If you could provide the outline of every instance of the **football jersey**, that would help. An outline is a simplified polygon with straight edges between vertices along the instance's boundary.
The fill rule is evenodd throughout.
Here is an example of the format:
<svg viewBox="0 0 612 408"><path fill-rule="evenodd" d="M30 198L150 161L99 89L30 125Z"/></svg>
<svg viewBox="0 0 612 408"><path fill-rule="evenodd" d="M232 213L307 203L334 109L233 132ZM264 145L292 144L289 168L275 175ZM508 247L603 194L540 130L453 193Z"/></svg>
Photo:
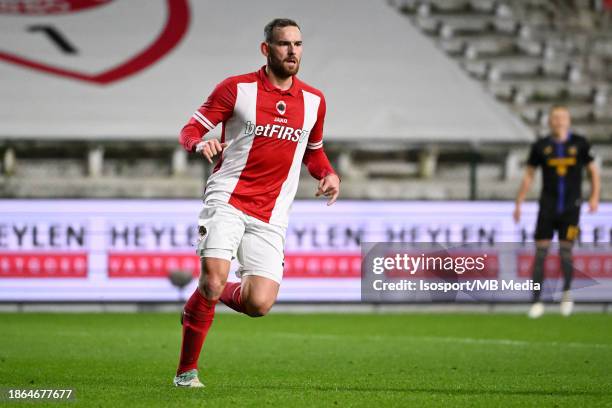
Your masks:
<svg viewBox="0 0 612 408"><path fill-rule="evenodd" d="M571 133L565 142L557 142L551 135L539 140L532 144L529 156L527 161L528 165L535 167L542 166L542 189L540 199L540 205L545 210L559 213L581 207L581 192L583 168L594 160L590 150L590 145L586 138L576 134Z"/></svg>
<svg viewBox="0 0 612 408"><path fill-rule="evenodd" d="M193 115L188 124L199 128L200 136L222 123L221 142L227 145L206 184L204 195L205 203L216 200L228 203L247 214L266 222L283 226L287 225L289 211L297 190L302 161L306 149L322 149L322 135L326 107L323 93L294 77L292 86L284 91L272 85L263 66L259 71L229 78L218 84L207 100ZM191 151L199 139L188 141L187 149Z"/></svg>

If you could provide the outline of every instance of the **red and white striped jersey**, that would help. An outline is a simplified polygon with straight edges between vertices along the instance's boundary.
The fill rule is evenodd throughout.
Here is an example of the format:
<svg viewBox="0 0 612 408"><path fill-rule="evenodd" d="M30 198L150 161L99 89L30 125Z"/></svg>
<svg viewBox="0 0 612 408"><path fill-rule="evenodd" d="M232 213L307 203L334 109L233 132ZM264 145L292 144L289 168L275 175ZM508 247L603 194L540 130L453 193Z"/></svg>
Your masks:
<svg viewBox="0 0 612 408"><path fill-rule="evenodd" d="M283 91L270 84L264 67L257 72L231 77L218 84L207 100L193 115L186 127L196 127L198 131L196 137L190 137L182 140L184 147L191 151L205 133L222 123L221 141L228 144L207 182L203 201L219 200L230 204L247 214L271 224L287 226L288 214L297 190L302 160L307 149L315 150L323 148L322 135L326 108L324 96L321 92L294 77L291 88Z"/></svg>

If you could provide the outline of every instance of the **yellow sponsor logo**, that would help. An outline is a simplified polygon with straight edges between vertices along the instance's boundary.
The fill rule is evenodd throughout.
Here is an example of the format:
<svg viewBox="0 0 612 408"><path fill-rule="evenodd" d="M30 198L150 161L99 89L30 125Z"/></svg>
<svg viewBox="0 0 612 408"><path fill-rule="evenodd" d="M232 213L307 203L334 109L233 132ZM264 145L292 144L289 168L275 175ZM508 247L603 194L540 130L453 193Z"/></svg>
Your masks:
<svg viewBox="0 0 612 408"><path fill-rule="evenodd" d="M576 165L576 157L569 157L567 158L554 158L548 159L546 163L550 167L555 167L556 169L557 175L561 177L567 174L568 167Z"/></svg>

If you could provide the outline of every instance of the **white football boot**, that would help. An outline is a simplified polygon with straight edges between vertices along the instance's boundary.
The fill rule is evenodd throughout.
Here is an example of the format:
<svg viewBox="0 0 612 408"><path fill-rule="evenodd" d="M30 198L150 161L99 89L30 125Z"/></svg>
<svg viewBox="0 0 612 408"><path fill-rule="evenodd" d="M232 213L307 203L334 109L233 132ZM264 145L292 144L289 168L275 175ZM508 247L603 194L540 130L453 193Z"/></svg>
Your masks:
<svg viewBox="0 0 612 408"><path fill-rule="evenodd" d="M176 387L199 388L204 387L204 384L199 381L198 376L198 372L196 368L191 370L187 371L175 376L173 382Z"/></svg>
<svg viewBox="0 0 612 408"><path fill-rule="evenodd" d="M544 313L545 309L544 308L544 304L541 302L535 302L531 307L528 313L528 317L532 319L536 319L541 317Z"/></svg>

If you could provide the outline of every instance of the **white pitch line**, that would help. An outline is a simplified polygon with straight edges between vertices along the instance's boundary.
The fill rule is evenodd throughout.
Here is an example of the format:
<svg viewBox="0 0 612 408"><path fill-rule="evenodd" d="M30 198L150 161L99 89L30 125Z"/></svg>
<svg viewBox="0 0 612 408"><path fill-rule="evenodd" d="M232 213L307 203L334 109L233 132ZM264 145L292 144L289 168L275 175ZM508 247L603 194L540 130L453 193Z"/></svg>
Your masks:
<svg viewBox="0 0 612 408"><path fill-rule="evenodd" d="M464 337L446 337L424 336L392 336L370 335L346 335L324 334L307 334L284 332L272 332L267 335L289 338L296 338L302 339L309 338L325 340L336 340L349 337L363 338L373 340L380 340L397 339L413 341L421 341L451 343L474 344L502 345L523 347L534 346L558 346L582 348L599 348L608 349L612 348L612 344L589 343L571 342L537 342L507 339L484 339Z"/></svg>

